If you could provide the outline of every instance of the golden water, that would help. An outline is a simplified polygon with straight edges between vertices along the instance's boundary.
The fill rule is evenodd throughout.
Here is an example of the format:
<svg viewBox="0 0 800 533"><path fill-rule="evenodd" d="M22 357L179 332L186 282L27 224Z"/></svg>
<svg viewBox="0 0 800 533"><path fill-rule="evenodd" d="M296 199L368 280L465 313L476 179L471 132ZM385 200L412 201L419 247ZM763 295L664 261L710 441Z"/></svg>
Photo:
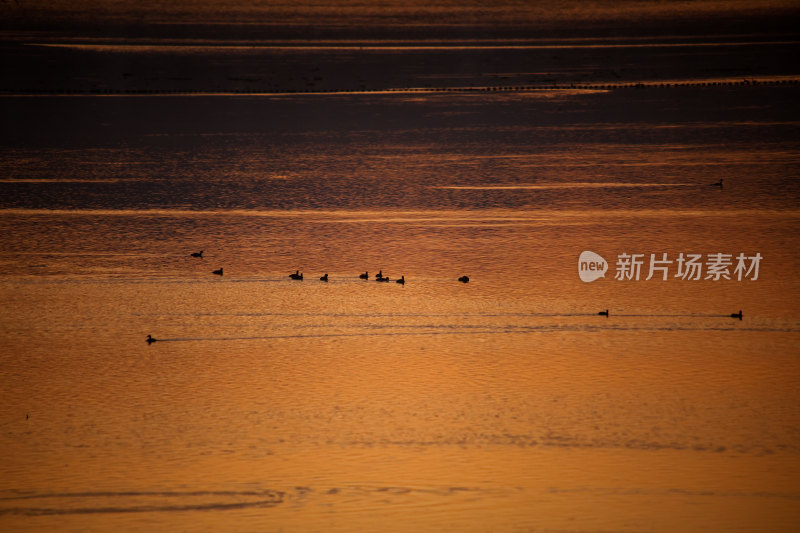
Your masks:
<svg viewBox="0 0 800 533"><path fill-rule="evenodd" d="M742 87L457 95L376 94L270 96L2 97L6 121L0 192L0 530L253 531L793 531L800 520L800 388L797 233L799 221L797 88ZM668 279L614 280L617 256L624 253L762 254L758 280L696 280ZM578 277L578 255L593 250L610 262L605 279L583 284ZM374 282L378 270L407 284ZM305 273L302 283L287 278L296 269Z"/></svg>

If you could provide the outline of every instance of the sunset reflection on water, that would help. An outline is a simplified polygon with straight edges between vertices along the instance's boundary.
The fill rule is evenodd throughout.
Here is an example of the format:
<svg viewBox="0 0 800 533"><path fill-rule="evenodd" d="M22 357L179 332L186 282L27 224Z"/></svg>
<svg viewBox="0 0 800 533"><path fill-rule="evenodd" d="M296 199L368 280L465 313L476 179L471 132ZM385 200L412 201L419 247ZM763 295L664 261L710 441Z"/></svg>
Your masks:
<svg viewBox="0 0 800 533"><path fill-rule="evenodd" d="M797 232L799 219L797 70L792 62L799 40L790 22L797 9L781 2L679 4L622 3L441 6L415 3L305 5L174 2L158 13L148 1L98 11L96 2L56 2L43 11L4 10L3 61L9 76L0 91L0 339L0 529L15 531L670 531L793 531L800 520L800 389ZM578 260L583 252L608 266L603 278L581 282ZM636 254L643 261L638 279L619 279L621 258ZM699 279L679 275L683 259L695 253L702 263ZM761 259L758 272L736 272L738 256ZM715 254L730 254L725 277L711 276ZM647 277L656 258L668 272Z"/></svg>
<svg viewBox="0 0 800 533"><path fill-rule="evenodd" d="M7 490L3 520L13 527L45 527L53 523L139 529L155 519L166 528L180 528L186 513L207 508L221 511L190 518L202 528L277 527L338 530L497 527L568 527L574 521L615 529L621 518L659 530L717 525L782 529L795 521L797 404L795 347L798 333L786 250L779 245L797 223L793 215L752 217L769 221L759 250L767 259L758 282L658 281L580 283L575 242L603 252L625 235L608 229L661 227L659 251L741 246L731 216L687 217L667 231L664 216L629 214L600 228L570 222L587 216L549 214L528 223L484 227L479 219L503 220L499 213L480 213L477 224L464 226L464 214L362 214L354 219L339 213L265 217L217 215L142 215L129 225L130 214L38 214L39 224L9 233L28 232L28 251L14 260L45 265L6 275L3 307L18 310L4 319L6 358L26 354L4 381L8 405L32 414L27 422L7 416L4 447L16 462L5 469L8 487L29 487L32 497L21 501ZM172 251L186 242L180 233L164 239L165 228L185 226L190 216L192 233L217 237L217 250L205 250L202 261ZM30 247L33 228L59 228L69 248L104 249L104 253L42 253ZM360 280L357 275L366 269L408 279L405 286ZM287 279L296 266L307 274L303 283ZM224 263L227 275L211 280L210 269ZM697 240L698 221L715 231ZM455 281L469 264L470 284ZM146 332L160 340L150 347L142 341ZM744 307L742 322L725 315ZM639 237L635 242L643 251L654 245ZM323 270L331 274L328 284L316 280ZM596 316L610 306L610 317Z"/></svg>

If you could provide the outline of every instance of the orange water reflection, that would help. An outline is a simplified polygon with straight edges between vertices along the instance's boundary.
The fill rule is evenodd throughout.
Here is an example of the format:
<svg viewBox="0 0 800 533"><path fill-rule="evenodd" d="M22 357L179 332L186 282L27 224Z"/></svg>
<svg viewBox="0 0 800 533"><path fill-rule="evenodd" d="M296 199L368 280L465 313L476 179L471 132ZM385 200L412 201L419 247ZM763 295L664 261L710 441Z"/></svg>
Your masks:
<svg viewBox="0 0 800 533"><path fill-rule="evenodd" d="M569 234L564 227L547 249L553 254L534 271L544 280L530 285L495 276L495 263L516 271L537 258L542 245L533 234L494 235L486 244L473 232L464 248L450 237L409 235L394 249L382 238L364 244L363 251L379 244L383 253L368 260L393 275L399 263L409 282L404 286L361 281L338 245L307 252L311 264L336 266L327 285L310 278L300 284L269 268L253 278L255 261L238 258L232 275L213 280L207 272L161 279L140 269L136 279L26 277L8 278L3 285L4 330L2 447L5 457L0 518L11 529L47 530L64 524L82 528L136 530L154 524L180 530L188 521L202 528L450 530L532 528L689 530L789 530L797 518L798 364L795 356L798 334L789 301L780 295L791 261L779 253L779 240L764 243L763 254L778 265L755 284L726 286L704 283L702 297L681 282L644 285L577 281ZM700 313L712 308L726 310L743 302L747 311L743 322ZM469 258L476 267L467 286L445 276ZM614 301L611 318L596 316L596 301ZM728 231L714 233L714 242L738 243L728 221ZM244 233L233 247L252 251L251 237ZM162 340L151 346L143 343L146 332ZM557 259L563 256L570 267L561 272ZM347 233L337 235L348 243L360 242ZM686 311L664 319L658 313ZM403 252L415 247L412 263Z"/></svg>
<svg viewBox="0 0 800 533"><path fill-rule="evenodd" d="M686 110L673 111L673 92L571 96L555 103L513 96L481 99L359 97L210 99L137 99L133 102L69 101L90 118L98 108L115 127L89 127L77 147L57 136L39 146L31 127L19 134L32 143L9 153L0 234L0 530L326 530L792 531L800 517L800 422L797 228L794 115L780 121L796 90L737 88L698 97ZM759 280L613 280L614 263L620 253L762 254ZM583 284L577 274L577 256L586 249L601 255L612 265L605 279ZM9 101L4 108L21 124L29 112L64 114L63 100ZM407 284L364 282L357 274L380 271ZM305 273L302 283L287 278L295 269ZM204 112L202 125L182 121ZM726 189L708 187L724 176Z"/></svg>

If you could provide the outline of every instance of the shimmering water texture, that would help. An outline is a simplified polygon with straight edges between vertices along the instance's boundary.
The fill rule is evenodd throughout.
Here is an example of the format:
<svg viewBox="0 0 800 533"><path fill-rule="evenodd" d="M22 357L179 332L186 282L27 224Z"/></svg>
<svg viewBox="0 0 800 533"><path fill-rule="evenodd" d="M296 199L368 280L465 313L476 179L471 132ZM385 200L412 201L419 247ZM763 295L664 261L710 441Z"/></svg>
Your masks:
<svg viewBox="0 0 800 533"><path fill-rule="evenodd" d="M662 37L619 48L596 34L589 42L519 43L519 33L475 50L454 25L445 44L393 33L390 48L365 29L350 42L321 32L310 46L283 47L299 30L285 28L275 43L212 42L220 29L212 24L186 42L67 38L19 33L5 45L8 65L58 63L26 96L16 90L39 82L32 70L19 71L0 104L0 529L11 531L536 531L589 532L795 531L800 520L800 342L798 235L800 220L800 96L794 83L720 83L743 73L793 78L797 67L768 57L796 49L794 34ZM681 279L673 262L668 279L614 279L620 254L761 255L758 279ZM589 72L595 81L689 79L681 86L434 93L343 91L351 86L378 89L459 84L513 83L521 76L538 83L553 75L568 84ZM578 257L586 250L609 261L606 276L585 284L578 275ZM258 78L276 93L235 95L242 78ZM305 79L341 93L278 94ZM146 92L166 88L219 86L214 96ZM136 95L98 94L98 87L123 91L128 83ZM617 9L600 1L596 21ZM163 24L172 27L176 5L165 9ZM210 66L181 80L195 61ZM412 17L405 6L392 16ZM247 37L259 33L242 22Z"/></svg>

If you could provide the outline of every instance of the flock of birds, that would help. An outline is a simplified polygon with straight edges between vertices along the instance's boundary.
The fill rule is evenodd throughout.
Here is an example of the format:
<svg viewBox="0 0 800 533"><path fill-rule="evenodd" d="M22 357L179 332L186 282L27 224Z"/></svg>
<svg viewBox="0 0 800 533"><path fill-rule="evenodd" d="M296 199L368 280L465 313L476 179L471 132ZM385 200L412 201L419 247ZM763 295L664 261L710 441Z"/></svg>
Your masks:
<svg viewBox="0 0 800 533"><path fill-rule="evenodd" d="M383 275L382 268L374 277L376 282L389 282L391 281L389 277ZM298 269L293 273L289 274L289 278L292 280L302 281L304 278L303 274ZM191 253L190 256L194 258L203 258L203 250ZM458 278L458 281L462 283L467 283L471 280L468 276L464 275ZM359 275L359 278L368 281L370 278L369 272L367 271ZM222 267L211 272L212 274L222 276L225 270ZM149 334L148 333L146 340L148 345L158 341ZM397 283L404 286L406 281L403 274L399 279L393 280ZM318 279L323 282L328 282L329 278L328 273L326 273Z"/></svg>
<svg viewBox="0 0 800 533"><path fill-rule="evenodd" d="M383 275L382 268L375 276L375 280L378 282L387 282L391 281L389 277ZM304 278L303 273L296 269L295 273L289 274L289 278L293 280L302 281ZM190 256L194 258L203 258L203 250L191 253ZM465 275L458 278L458 282L469 283L469 277ZM225 273L223 268L212 271L212 274L221 276ZM368 271L359 275L360 279L368 280L370 279ZM399 279L393 280L397 283L403 285L405 284L405 278L403 274ZM318 279L323 282L328 282L329 278L328 273L326 273Z"/></svg>
<svg viewBox="0 0 800 533"><path fill-rule="evenodd" d="M375 280L379 282L388 282L392 280L387 276L383 276L382 270L375 276ZM289 279L302 281L304 278L302 273L297 270L294 273L289 275ZM365 272L359 275L359 279L369 280L369 272ZM318 279L323 282L329 282L329 277L328 273L326 273ZM403 285L405 284L404 274L401 278L395 280L396 283ZM468 279L465 275L464 278Z"/></svg>
<svg viewBox="0 0 800 533"><path fill-rule="evenodd" d="M380 282L387 282L391 281L389 277L383 275L382 268L375 276L375 281ZM300 281L304 279L303 273L296 269L295 273L289 274L289 279ZM742 309L739 312L730 314L730 317L741 321L743 317ZM370 279L369 272L367 271L359 275L359 278L367 281ZM146 340L148 345L158 341L148 333ZM203 251L191 253L191 257L199 258L203 258ZM465 275L458 278L458 282L469 283L469 277ZM318 279L323 282L329 282L328 273L326 273ZM609 317L609 309L596 313L601 316ZM212 274L223 276L223 268L212 271ZM404 275L394 281L404 286L405 280ZM719 187L722 187L720 179Z"/></svg>

